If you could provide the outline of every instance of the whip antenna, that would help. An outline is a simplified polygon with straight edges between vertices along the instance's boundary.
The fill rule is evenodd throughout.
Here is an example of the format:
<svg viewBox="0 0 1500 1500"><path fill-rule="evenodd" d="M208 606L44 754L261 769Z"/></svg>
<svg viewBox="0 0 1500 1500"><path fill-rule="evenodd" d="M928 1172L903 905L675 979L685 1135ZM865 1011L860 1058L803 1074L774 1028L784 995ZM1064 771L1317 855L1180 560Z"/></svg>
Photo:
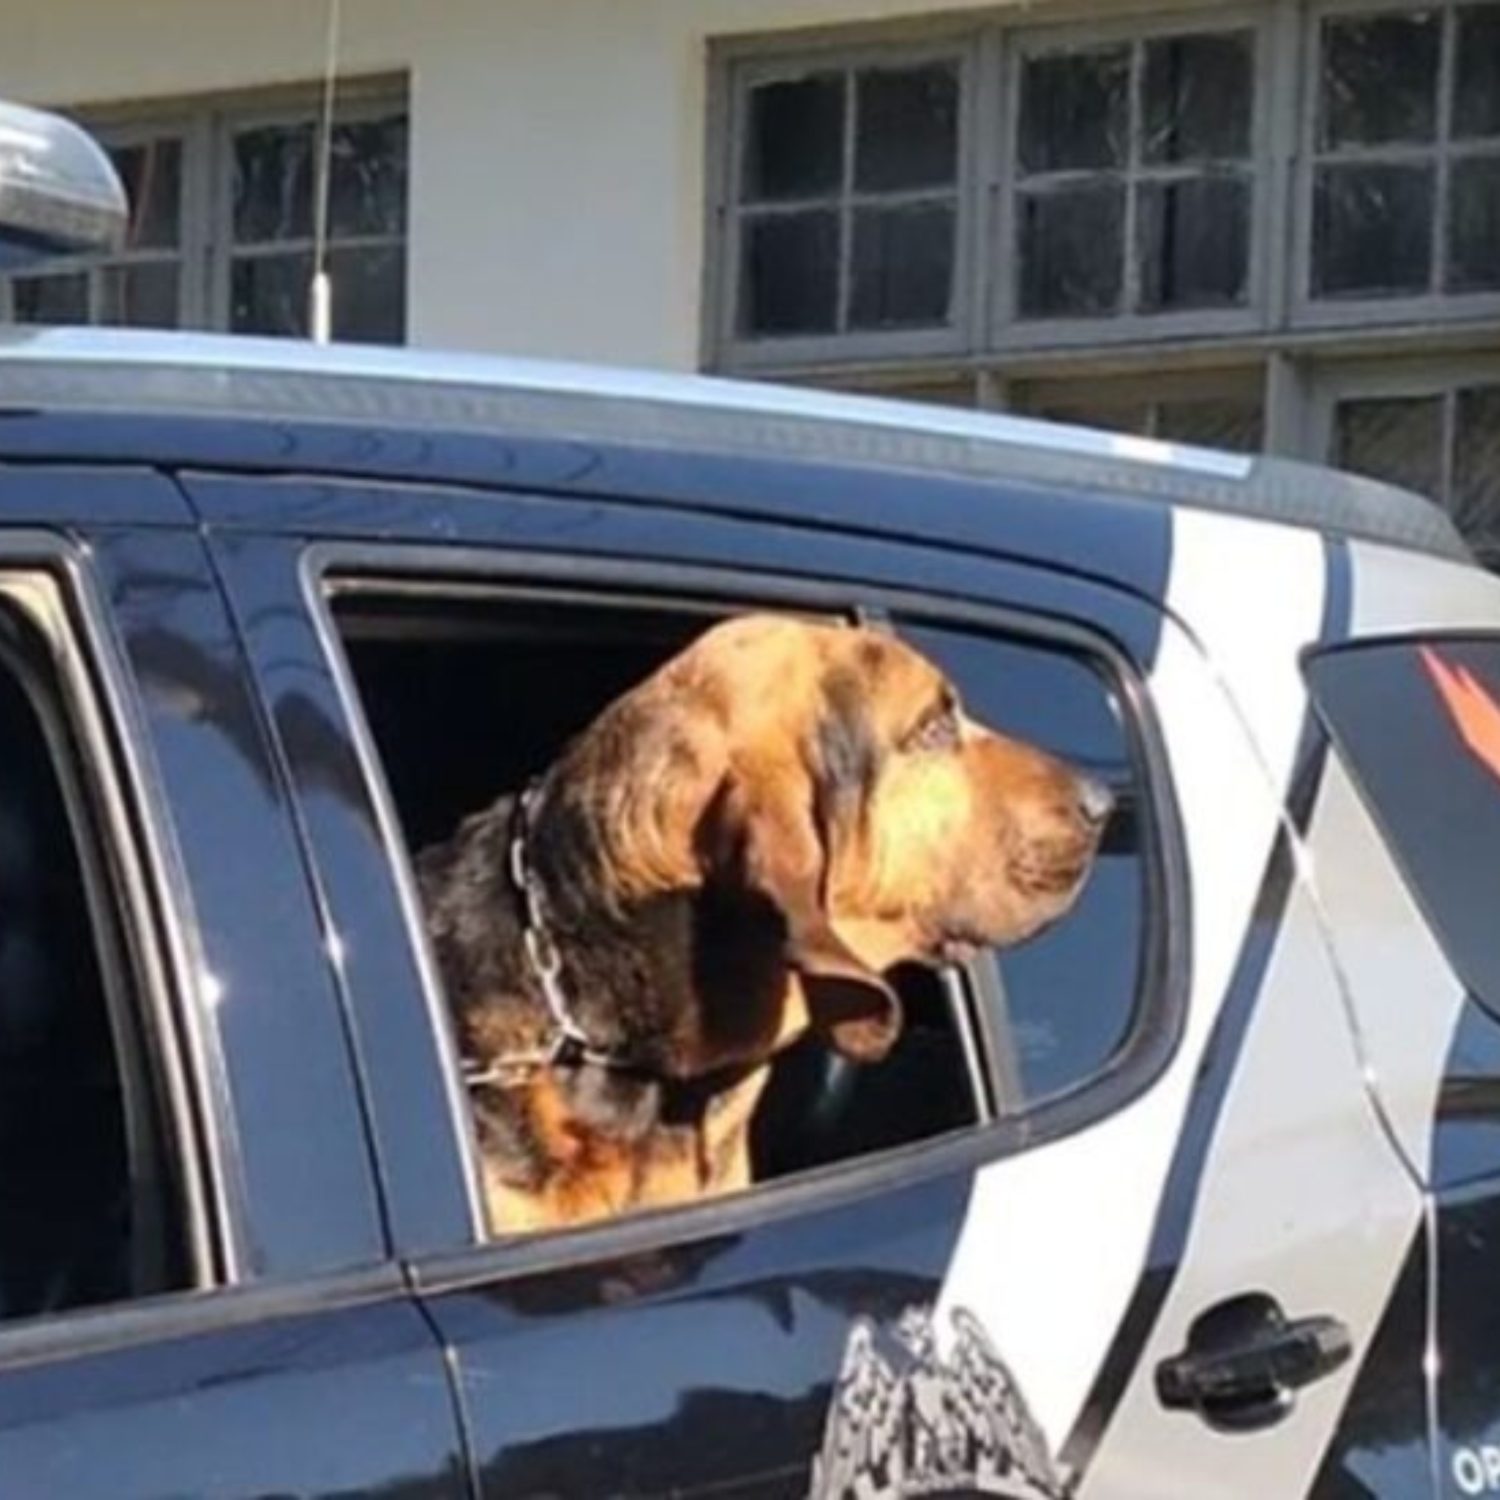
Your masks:
<svg viewBox="0 0 1500 1500"><path fill-rule="evenodd" d="M308 322L310 337L314 343L327 344L331 338L332 286L327 267L327 246L332 156L332 134L336 92L341 0L329 0L322 102L317 135L314 210L313 270L309 288Z"/></svg>

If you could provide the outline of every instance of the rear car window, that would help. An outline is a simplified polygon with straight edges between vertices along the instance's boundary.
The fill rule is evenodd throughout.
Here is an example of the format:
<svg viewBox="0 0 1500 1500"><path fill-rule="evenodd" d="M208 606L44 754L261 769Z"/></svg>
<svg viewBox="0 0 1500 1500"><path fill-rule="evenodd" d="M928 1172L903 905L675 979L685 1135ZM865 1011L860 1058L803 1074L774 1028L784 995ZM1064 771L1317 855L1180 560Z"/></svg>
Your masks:
<svg viewBox="0 0 1500 1500"><path fill-rule="evenodd" d="M1312 658L1305 668L1317 707L1458 978L1488 1010L1500 1017L1500 943L1496 930L1496 892L1500 887L1500 636L1414 639L1343 648Z"/></svg>

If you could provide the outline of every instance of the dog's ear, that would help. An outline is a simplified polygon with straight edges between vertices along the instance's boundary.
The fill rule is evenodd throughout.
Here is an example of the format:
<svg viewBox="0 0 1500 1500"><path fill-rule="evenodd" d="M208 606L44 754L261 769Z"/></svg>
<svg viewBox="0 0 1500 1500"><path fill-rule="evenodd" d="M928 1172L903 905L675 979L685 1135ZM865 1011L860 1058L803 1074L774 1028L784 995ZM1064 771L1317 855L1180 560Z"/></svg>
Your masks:
<svg viewBox="0 0 1500 1500"><path fill-rule="evenodd" d="M889 982L856 955L832 928L825 904L827 850L817 814L819 799L815 778L798 755L742 756L725 775L705 817L702 832L716 879L728 879L774 906L785 924L784 961L802 981L812 1026L843 1054L859 1062L883 1058L900 1034L902 1015L899 1000Z"/></svg>

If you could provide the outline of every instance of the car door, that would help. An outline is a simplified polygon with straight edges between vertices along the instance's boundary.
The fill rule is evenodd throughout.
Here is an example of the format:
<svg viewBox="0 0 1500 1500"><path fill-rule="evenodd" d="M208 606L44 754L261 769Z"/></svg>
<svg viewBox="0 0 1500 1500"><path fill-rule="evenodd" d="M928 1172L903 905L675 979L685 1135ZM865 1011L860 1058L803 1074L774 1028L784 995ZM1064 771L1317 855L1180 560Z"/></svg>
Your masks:
<svg viewBox="0 0 1500 1500"><path fill-rule="evenodd" d="M487 1494L1003 1495L1308 1493L1350 1377L1337 1369L1247 1437L1156 1399L1155 1364L1183 1352L1190 1317L1246 1292L1269 1292L1292 1318L1327 1316L1366 1341L1391 1267L1408 1245L1415 1201L1367 1106L1320 930L1288 869L1282 832L1307 709L1295 658L1333 608L1318 540L1247 531L1238 583L1198 601L1201 636L1174 622L1200 576L1199 532L1176 537L1167 512L1139 513L1129 540L1066 572L991 555L800 529L640 504L349 482L196 475L187 488L204 517L279 733L342 960L398 1241L455 1361L475 1465ZM664 638L697 614L750 607L856 616L906 635L946 665L973 703L1115 778L1126 813L1094 898L1052 947L982 963L946 992L971 1052L965 1071L872 1073L841 1095L896 1101L874 1117L908 1121L964 1092L966 1115L937 1114L923 1139L862 1141L736 1198L560 1235L483 1239L462 1089L406 869L414 801L468 774L444 744L481 739L510 773L506 745L558 702L581 661L607 657L635 629ZM460 653L493 612L523 607L589 621L591 652L568 666ZM1275 580L1289 608L1250 639L1236 608ZM1287 1044L1311 1061L1281 1131L1274 1085ZM402 636L414 695L382 703L372 685L400 669L379 644ZM1199 1209L1208 1193L1246 1196L1238 1245ZM1260 1005L1270 965L1283 995L1305 994L1305 1030L1286 1035L1290 1004ZM444 701L494 699L494 711L444 731ZM1350 1171L1361 1188L1357 1216L1335 1206ZM352 713L355 744L327 730ZM531 614L505 640L536 635ZM463 609L462 629L432 619Z"/></svg>
<svg viewBox="0 0 1500 1500"><path fill-rule="evenodd" d="M440 1350L387 1251L350 1056L289 812L216 582L176 487L148 471L46 467L0 470L0 1125L0 1471L7 1494L69 1496L459 1494L465 1481Z"/></svg>

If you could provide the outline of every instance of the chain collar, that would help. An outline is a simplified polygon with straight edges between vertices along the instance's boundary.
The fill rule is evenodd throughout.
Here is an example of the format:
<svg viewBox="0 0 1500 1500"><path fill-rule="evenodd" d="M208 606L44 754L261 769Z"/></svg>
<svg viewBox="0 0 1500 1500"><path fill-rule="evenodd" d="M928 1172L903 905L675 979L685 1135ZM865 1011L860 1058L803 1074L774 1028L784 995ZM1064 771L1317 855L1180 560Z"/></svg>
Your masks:
<svg viewBox="0 0 1500 1500"><path fill-rule="evenodd" d="M547 921L545 891L528 855L535 810L542 793L541 781L532 781L516 800L512 818L506 868L521 904L523 949L526 962L541 991L550 1016L552 1033L544 1046L502 1056L485 1066L467 1057L462 1064L466 1087L502 1086L541 1068L592 1065L637 1072L636 1067L593 1045L575 1016L562 978L562 958Z"/></svg>

